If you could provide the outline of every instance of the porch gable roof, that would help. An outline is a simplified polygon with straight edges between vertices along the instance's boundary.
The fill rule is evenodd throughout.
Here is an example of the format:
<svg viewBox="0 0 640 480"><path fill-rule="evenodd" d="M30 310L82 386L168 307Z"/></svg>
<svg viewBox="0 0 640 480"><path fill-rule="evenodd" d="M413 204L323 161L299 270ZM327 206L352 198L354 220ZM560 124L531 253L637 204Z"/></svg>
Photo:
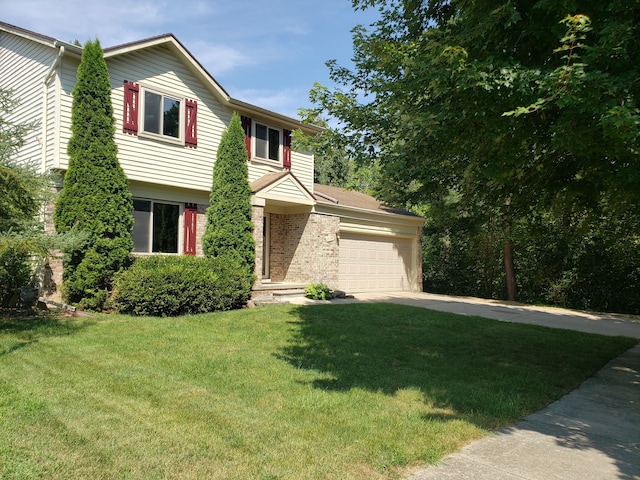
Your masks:
<svg viewBox="0 0 640 480"><path fill-rule="evenodd" d="M313 194L309 192L299 180L289 171L267 173L250 184L254 198L264 200L276 204L292 204L312 206L316 204Z"/></svg>

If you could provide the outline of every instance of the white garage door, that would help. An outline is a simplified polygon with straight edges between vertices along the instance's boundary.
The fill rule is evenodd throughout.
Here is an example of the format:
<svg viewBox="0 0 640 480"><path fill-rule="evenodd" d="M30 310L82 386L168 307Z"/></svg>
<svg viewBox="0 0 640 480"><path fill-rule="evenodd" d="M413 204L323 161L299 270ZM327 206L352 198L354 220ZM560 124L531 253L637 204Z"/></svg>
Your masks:
<svg viewBox="0 0 640 480"><path fill-rule="evenodd" d="M356 292L383 291L406 291L411 290L410 274L412 262L411 247L411 239L401 239L386 237L341 233L339 249L339 288L347 293Z"/></svg>

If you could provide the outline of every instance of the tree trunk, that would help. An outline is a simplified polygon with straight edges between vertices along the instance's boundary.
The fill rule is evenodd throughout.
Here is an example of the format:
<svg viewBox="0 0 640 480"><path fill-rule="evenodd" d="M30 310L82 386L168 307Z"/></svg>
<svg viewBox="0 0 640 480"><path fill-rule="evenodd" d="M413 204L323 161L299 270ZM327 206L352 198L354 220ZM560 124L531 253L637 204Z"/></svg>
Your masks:
<svg viewBox="0 0 640 480"><path fill-rule="evenodd" d="M511 235L511 225L512 221L510 213L511 202L511 198L509 196L505 201L504 230L505 232L505 240L503 257L506 282L507 296L507 300L512 301L516 301L517 297L517 287L514 263L514 247Z"/></svg>
<svg viewBox="0 0 640 480"><path fill-rule="evenodd" d="M513 249L514 249L513 244L510 240L507 240L504 246L504 266L506 278L507 298L510 301L516 301L517 297L517 288L514 264Z"/></svg>

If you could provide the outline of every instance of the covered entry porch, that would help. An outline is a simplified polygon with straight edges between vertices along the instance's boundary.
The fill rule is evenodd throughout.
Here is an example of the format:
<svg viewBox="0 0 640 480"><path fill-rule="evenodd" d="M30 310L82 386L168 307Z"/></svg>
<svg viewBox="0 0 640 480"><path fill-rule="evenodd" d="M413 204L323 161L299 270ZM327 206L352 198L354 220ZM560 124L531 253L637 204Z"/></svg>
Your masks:
<svg viewBox="0 0 640 480"><path fill-rule="evenodd" d="M252 183L253 226L256 245L256 266L255 273L258 279L254 285L254 292L263 292L282 289L299 289L310 283L324 283L333 288L337 288L338 276L339 248L338 243L339 217L314 212L315 198L290 172L279 172L266 175Z"/></svg>

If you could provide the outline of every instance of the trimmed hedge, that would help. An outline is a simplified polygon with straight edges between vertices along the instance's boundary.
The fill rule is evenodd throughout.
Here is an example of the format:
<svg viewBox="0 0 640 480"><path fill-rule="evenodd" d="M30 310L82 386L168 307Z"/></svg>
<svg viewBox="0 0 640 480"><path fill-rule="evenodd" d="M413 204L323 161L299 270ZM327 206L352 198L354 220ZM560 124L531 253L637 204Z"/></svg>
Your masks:
<svg viewBox="0 0 640 480"><path fill-rule="evenodd" d="M226 258L202 258L190 256L152 256L136 258L131 268L115 275L111 304L117 312L135 315L156 316L173 316L202 313L240 308L246 304L249 298L254 276L248 276L244 268Z"/></svg>

